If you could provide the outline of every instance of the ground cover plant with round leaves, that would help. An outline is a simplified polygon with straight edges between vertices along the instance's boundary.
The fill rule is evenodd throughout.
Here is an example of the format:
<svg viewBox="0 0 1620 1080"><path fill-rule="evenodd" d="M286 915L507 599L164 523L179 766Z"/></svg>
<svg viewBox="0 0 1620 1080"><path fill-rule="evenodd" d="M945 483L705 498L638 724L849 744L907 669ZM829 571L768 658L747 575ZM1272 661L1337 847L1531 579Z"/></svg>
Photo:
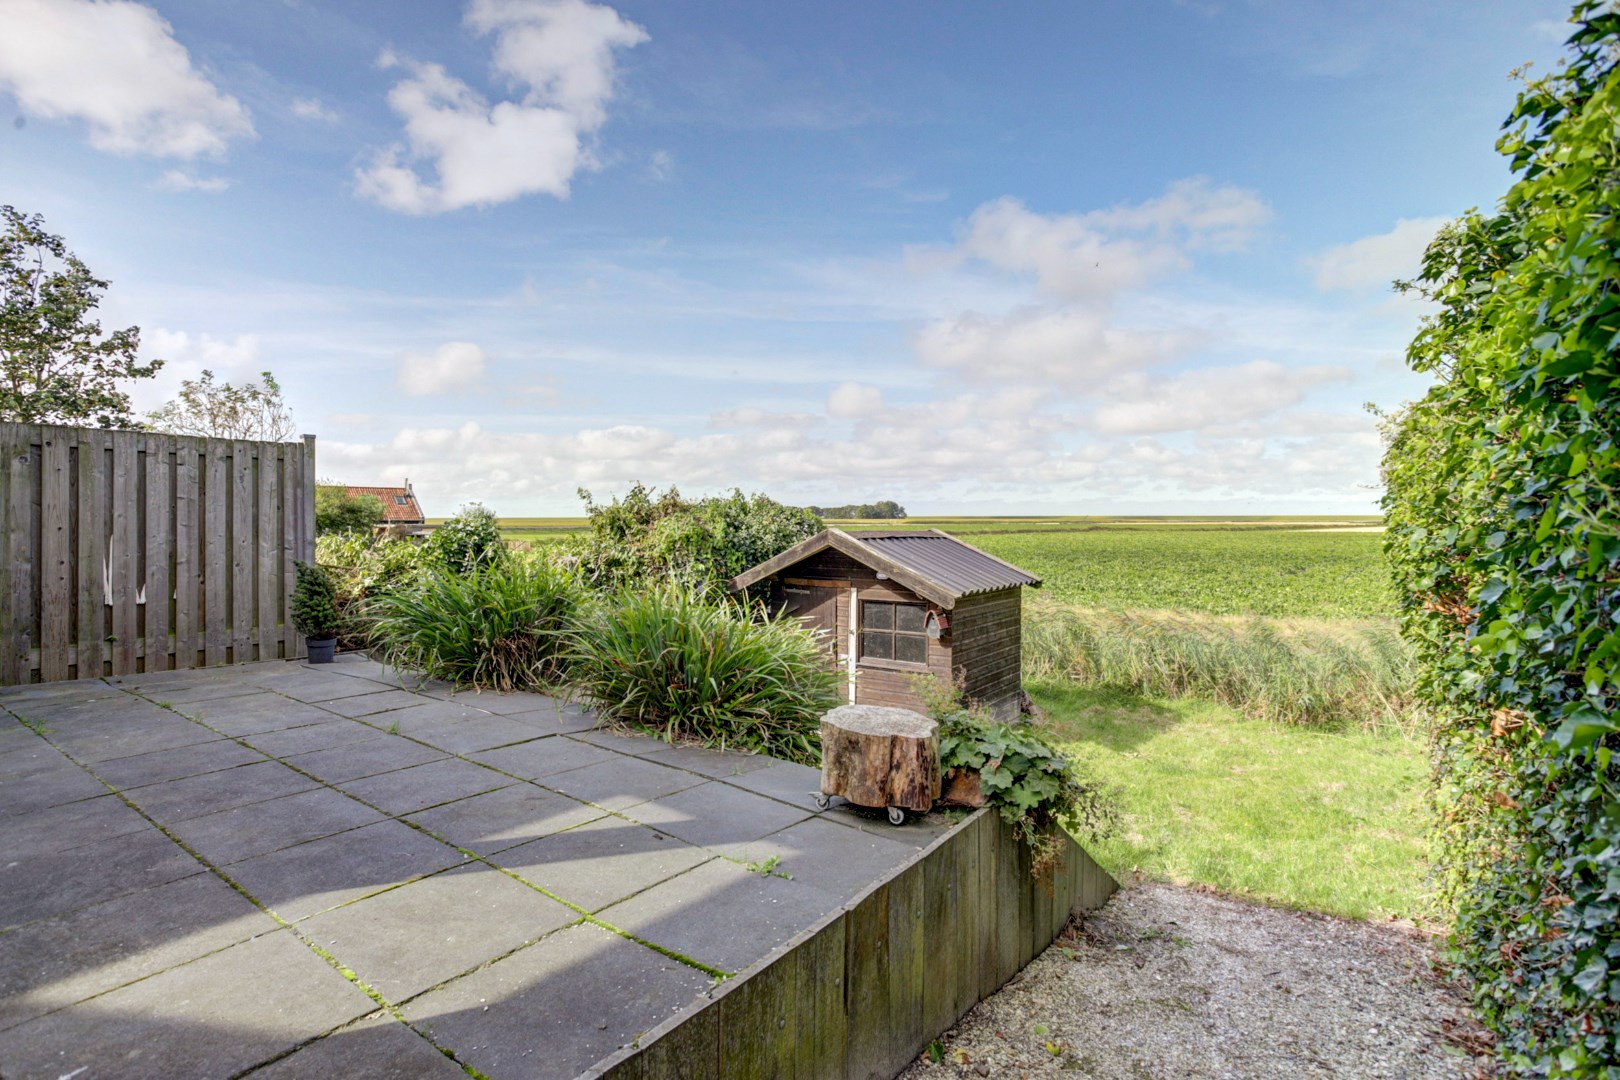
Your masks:
<svg viewBox="0 0 1620 1080"><path fill-rule="evenodd" d="M1438 380L1430 393L1386 422L1386 549L1396 578L1404 632L1419 653L1419 691L1436 716L1433 801L1438 817L1436 860L1441 899L1453 918L1453 953L1470 979L1480 1016L1496 1031L1504 1070L1524 1076L1620 1077L1620 666L1620 138L1620 16L1610 4L1578 4L1567 62L1554 75L1525 84L1499 144L1517 178L1492 214L1469 213L1436 237L1417 280L1404 285L1438 305L1409 348L1409 363Z"/></svg>

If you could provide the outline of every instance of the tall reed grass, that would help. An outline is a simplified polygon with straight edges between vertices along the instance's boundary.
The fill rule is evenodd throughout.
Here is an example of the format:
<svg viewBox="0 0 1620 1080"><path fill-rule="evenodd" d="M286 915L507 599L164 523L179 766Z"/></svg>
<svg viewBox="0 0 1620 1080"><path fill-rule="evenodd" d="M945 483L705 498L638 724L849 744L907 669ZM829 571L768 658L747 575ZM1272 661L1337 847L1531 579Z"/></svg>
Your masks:
<svg viewBox="0 0 1620 1080"><path fill-rule="evenodd" d="M570 659L570 680L601 712L671 741L692 740L719 747L747 750L814 765L819 762L819 717L837 702L837 677L828 669L817 642L794 617L744 610L729 600L706 596L694 590L665 586L619 592L582 613Z"/></svg>
<svg viewBox="0 0 1620 1080"><path fill-rule="evenodd" d="M1197 697L1214 700L1256 718L1312 726L1410 730L1416 724L1411 686L1415 672L1412 655L1392 624L1383 622L1225 617L1176 612L1116 612L1082 608L1046 601L1028 607L1023 630L1023 668L1027 679L1068 679L1080 684L1172 698Z"/></svg>
<svg viewBox="0 0 1620 1080"><path fill-rule="evenodd" d="M576 575L537 559L510 558L464 574L444 569L426 569L410 585L372 597L365 605L375 655L396 667L464 686L508 690L540 688L561 679L584 589Z"/></svg>

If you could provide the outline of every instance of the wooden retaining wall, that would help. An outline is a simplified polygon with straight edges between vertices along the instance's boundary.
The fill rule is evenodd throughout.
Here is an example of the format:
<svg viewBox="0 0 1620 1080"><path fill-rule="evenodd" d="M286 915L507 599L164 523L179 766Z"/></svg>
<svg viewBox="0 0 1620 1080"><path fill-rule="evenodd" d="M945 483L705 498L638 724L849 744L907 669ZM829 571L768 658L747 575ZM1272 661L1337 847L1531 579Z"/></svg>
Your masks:
<svg viewBox="0 0 1620 1080"><path fill-rule="evenodd" d="M1044 883L1031 878L1029 851L994 810L980 810L895 873L772 954L759 965L722 985L711 998L672 1018L586 1075L608 1080L732 1080L736 1078L890 1080L977 1003L1001 987L1054 940L1073 911L1099 908L1118 886L1078 845L1068 841L1060 870Z"/></svg>
<svg viewBox="0 0 1620 1080"><path fill-rule="evenodd" d="M314 440L277 444L44 425L0 425L0 685L85 678L303 656L304 644L288 619L295 561L314 559Z"/></svg>

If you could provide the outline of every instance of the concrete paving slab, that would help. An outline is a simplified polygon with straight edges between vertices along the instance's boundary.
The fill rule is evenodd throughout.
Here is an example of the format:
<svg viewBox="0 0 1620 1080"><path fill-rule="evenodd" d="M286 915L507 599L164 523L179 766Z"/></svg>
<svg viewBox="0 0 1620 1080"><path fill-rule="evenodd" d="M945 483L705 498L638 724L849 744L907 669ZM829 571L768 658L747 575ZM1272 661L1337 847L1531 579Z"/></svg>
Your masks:
<svg viewBox="0 0 1620 1080"><path fill-rule="evenodd" d="M791 804L802 809L813 810L815 806L813 794L819 790L821 770L789 762L777 761L762 769L720 778L726 783Z"/></svg>
<svg viewBox="0 0 1620 1080"><path fill-rule="evenodd" d="M838 824L890 841L908 845L915 850L921 850L950 830L954 820L942 813L920 815L908 812L904 823L898 827L888 823L885 810L853 806L835 799L831 807L819 815L822 820Z"/></svg>
<svg viewBox="0 0 1620 1080"><path fill-rule="evenodd" d="M0 781L22 778L61 769L80 771L79 767L45 739L30 732L28 740L19 744L0 755Z"/></svg>
<svg viewBox="0 0 1620 1080"><path fill-rule="evenodd" d="M695 746L665 744L660 748L644 755L646 759L719 779L741 776L768 768L777 763L776 759L757 754L731 750L721 750Z"/></svg>
<svg viewBox="0 0 1620 1080"><path fill-rule="evenodd" d="M256 763L147 786L126 792L125 797L161 824L168 825L235 807L243 807L318 788L318 783L275 761L261 761Z"/></svg>
<svg viewBox="0 0 1620 1080"><path fill-rule="evenodd" d="M384 736L384 732L360 722L346 719L330 719L326 722L251 735L242 737L248 744L268 755L281 758L363 742Z"/></svg>
<svg viewBox="0 0 1620 1080"><path fill-rule="evenodd" d="M775 857L779 858L778 869L791 875L795 882L825 892L840 902L846 901L870 885L892 872L916 854L916 849L909 845L818 819L811 819L747 844L740 845L724 854L745 863L759 862Z"/></svg>
<svg viewBox="0 0 1620 1080"><path fill-rule="evenodd" d="M778 876L755 872L723 859L715 859L600 912L597 917L616 928L700 962L730 972L738 972L758 962L775 949L840 906L829 894Z"/></svg>
<svg viewBox="0 0 1620 1080"><path fill-rule="evenodd" d="M77 760L87 764L185 747L216 740L221 737L204 727L164 710L142 703L144 710L134 710L115 725L98 725L94 730L78 731L69 720L52 724L48 737L52 743Z"/></svg>
<svg viewBox="0 0 1620 1080"><path fill-rule="evenodd" d="M42 764L37 770L11 778L0 779L0 816L36 812L57 806L107 794L107 787L91 775L63 758L61 763Z"/></svg>
<svg viewBox="0 0 1620 1080"><path fill-rule="evenodd" d="M403 690L374 686L371 692L312 703L325 710L346 717L355 718L423 704L421 697Z"/></svg>
<svg viewBox="0 0 1620 1080"><path fill-rule="evenodd" d="M436 807L410 816L410 820L452 844L486 856L590 821L604 815L601 810L526 782L516 782L501 790Z"/></svg>
<svg viewBox="0 0 1620 1080"><path fill-rule="evenodd" d="M704 973L598 927L581 924L407 1004L404 1015L483 1074L494 1077L570 1078L698 999L709 989L710 979Z"/></svg>
<svg viewBox="0 0 1620 1080"><path fill-rule="evenodd" d="M568 734L592 731L600 728L602 721L594 714L574 706L565 706L557 702L555 708L540 708L533 711L505 714L512 720L523 723L534 729L537 734Z"/></svg>
<svg viewBox="0 0 1620 1080"><path fill-rule="evenodd" d="M203 867L157 830L149 828L64 852L41 852L13 862L0 877L0 929L23 925L34 920L66 914L84 906L171 882L202 871ZM10 1076L1 1068L0 1075Z"/></svg>
<svg viewBox="0 0 1620 1080"><path fill-rule="evenodd" d="M246 892L291 923L325 910L466 862L468 856L400 822L385 821L231 864L226 871Z"/></svg>
<svg viewBox="0 0 1620 1080"><path fill-rule="evenodd" d="M12 715L60 729L88 730L96 724L116 724L128 718L163 715L167 710L141 698L101 683L91 683L83 697L46 697L9 702L7 708Z"/></svg>
<svg viewBox="0 0 1620 1080"><path fill-rule="evenodd" d="M705 782L706 778L697 774L622 755L615 755L615 759L545 777L544 785L575 798L590 802L609 810L619 810Z"/></svg>
<svg viewBox="0 0 1620 1080"><path fill-rule="evenodd" d="M509 718L482 714L463 720L415 725L409 733L412 738L452 753L463 755L533 739L539 734L532 726Z"/></svg>
<svg viewBox="0 0 1620 1080"><path fill-rule="evenodd" d="M539 780L575 769L615 760L618 756L609 751L559 736L550 736L483 752L466 755L520 779Z"/></svg>
<svg viewBox="0 0 1620 1080"><path fill-rule="evenodd" d="M416 699L415 704L386 718L389 724L397 723L402 734L411 734L420 729L435 727L445 724L490 717L489 713L458 700L440 700L413 694Z"/></svg>
<svg viewBox="0 0 1620 1080"><path fill-rule="evenodd" d="M261 690L251 694L175 705L178 711L228 736L239 737L327 722L332 718L325 710L293 701L274 692Z"/></svg>
<svg viewBox="0 0 1620 1080"><path fill-rule="evenodd" d="M69 914L29 924L7 935L0 953L0 1030L275 929L279 925L221 880L210 874L195 875L83 908Z"/></svg>
<svg viewBox="0 0 1620 1080"><path fill-rule="evenodd" d="M401 815L501 788L516 782L504 774L471 762L454 758L446 758L418 766L342 783L341 789L391 815Z"/></svg>
<svg viewBox="0 0 1620 1080"><path fill-rule="evenodd" d="M374 1010L373 1001L288 932L282 929L12 1029L0 1050L0 1072L7 1077L116 1076L133 1080L230 1076L283 1053L320 1034Z"/></svg>
<svg viewBox="0 0 1620 1080"><path fill-rule="evenodd" d="M491 867L479 864L451 870L313 917L299 924L300 929L391 1002L400 1003L439 983L477 967L577 920L577 913Z"/></svg>
<svg viewBox="0 0 1620 1080"><path fill-rule="evenodd" d="M223 811L177 823L171 830L201 855L218 866L383 820L381 814L338 792L321 788L278 799Z"/></svg>
<svg viewBox="0 0 1620 1080"><path fill-rule="evenodd" d="M103 785L103 795L8 818L0 828L0 868L13 864L24 865L32 856L65 852L150 828L150 824L115 795L108 793Z"/></svg>
<svg viewBox="0 0 1620 1080"><path fill-rule="evenodd" d="M442 752L416 743L404 737L384 734L381 738L285 758L288 763L315 776L328 783L335 784L425 763L445 756Z"/></svg>
<svg viewBox="0 0 1620 1080"><path fill-rule="evenodd" d="M646 735L635 734L617 730L599 729L570 736L577 740L628 755L639 756L657 753L672 748L670 744L661 739Z"/></svg>
<svg viewBox="0 0 1620 1080"><path fill-rule="evenodd" d="M621 811L624 815L694 845L730 850L807 819L810 815L775 800L711 781L663 797L638 804Z"/></svg>
<svg viewBox="0 0 1620 1080"><path fill-rule="evenodd" d="M376 686L368 680L351 678L343 675L325 673L306 666L299 666L273 681L275 691L295 700L308 703L321 701L328 702L341 697L362 695L376 692Z"/></svg>
<svg viewBox="0 0 1620 1080"><path fill-rule="evenodd" d="M94 771L115 788L126 790L231 768L265 760L265 756L253 749L229 740L217 740L188 749L184 754L166 750L99 763Z"/></svg>
<svg viewBox="0 0 1620 1080"><path fill-rule="evenodd" d="M466 1080L467 1073L409 1026L385 1014L362 1019L316 1041L285 1058L253 1072L250 1080L311 1080L315 1078L341 1078L345 1080Z"/></svg>
<svg viewBox="0 0 1620 1080"><path fill-rule="evenodd" d="M593 912L707 861L713 854L633 822L610 816L503 851L490 858L494 863L584 909Z"/></svg>
<svg viewBox="0 0 1620 1080"><path fill-rule="evenodd" d="M492 691L463 690L455 693L446 699L452 703L475 708L494 715L512 715L547 710L555 712L559 705L557 699L545 694L521 691L500 692Z"/></svg>

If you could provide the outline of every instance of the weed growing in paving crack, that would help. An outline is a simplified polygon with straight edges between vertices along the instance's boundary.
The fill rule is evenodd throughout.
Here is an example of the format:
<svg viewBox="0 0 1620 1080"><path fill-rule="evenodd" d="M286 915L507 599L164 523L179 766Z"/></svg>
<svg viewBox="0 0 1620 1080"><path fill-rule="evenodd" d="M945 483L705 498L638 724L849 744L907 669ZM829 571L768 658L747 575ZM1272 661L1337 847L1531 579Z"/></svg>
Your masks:
<svg viewBox="0 0 1620 1080"><path fill-rule="evenodd" d="M19 714L15 714L18 721L24 726L40 737L44 737L50 733L50 729L47 728L43 721L26 717Z"/></svg>
<svg viewBox="0 0 1620 1080"><path fill-rule="evenodd" d="M792 880L792 875L787 872L777 870L781 863L781 856L774 854L765 859L744 863L744 869L762 876L774 876L788 880Z"/></svg>

